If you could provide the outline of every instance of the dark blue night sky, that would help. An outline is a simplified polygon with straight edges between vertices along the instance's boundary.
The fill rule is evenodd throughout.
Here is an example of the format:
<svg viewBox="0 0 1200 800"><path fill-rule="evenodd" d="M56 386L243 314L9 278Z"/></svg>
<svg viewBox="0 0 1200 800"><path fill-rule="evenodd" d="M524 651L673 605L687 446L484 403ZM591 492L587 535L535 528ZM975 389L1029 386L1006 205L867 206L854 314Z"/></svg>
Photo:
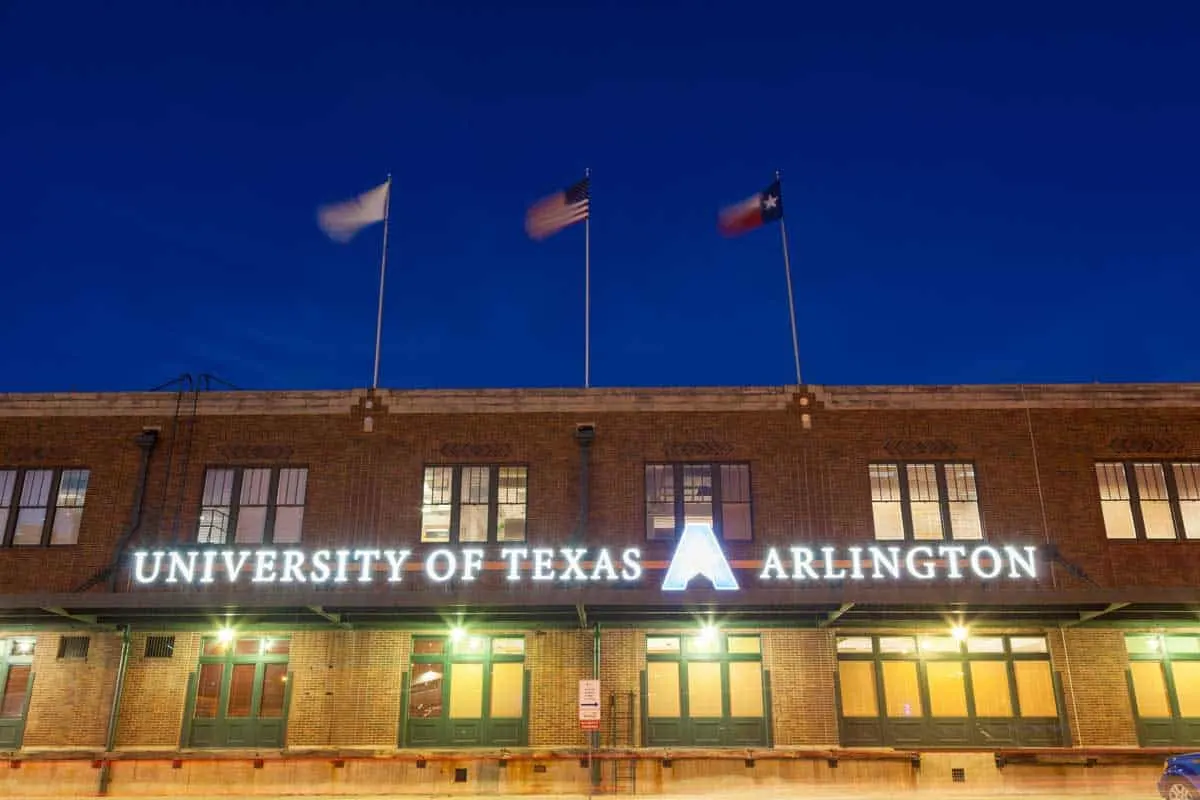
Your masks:
<svg viewBox="0 0 1200 800"><path fill-rule="evenodd" d="M716 231L717 211L766 186L781 168L791 243L804 378L813 384L1200 380L1194 308L1200 297L1200 11L1189 3L611 2L59 2L0 0L0 314L0 391L145 389L183 372L209 372L244 388L339 388L370 385L381 228L375 225L344 246L327 240L316 225L315 209L395 177L381 384L392 388L578 386L583 382L583 227L575 226L540 244L526 238L522 221L528 204L592 171L592 383L597 386L775 384L794 381L779 226L724 240Z"/></svg>

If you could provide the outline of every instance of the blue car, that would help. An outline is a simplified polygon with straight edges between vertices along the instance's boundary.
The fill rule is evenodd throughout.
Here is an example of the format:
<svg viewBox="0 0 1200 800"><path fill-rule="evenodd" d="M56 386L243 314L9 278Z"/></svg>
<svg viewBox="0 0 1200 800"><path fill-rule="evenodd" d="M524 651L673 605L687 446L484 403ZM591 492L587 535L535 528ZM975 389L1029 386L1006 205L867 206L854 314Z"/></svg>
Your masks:
<svg viewBox="0 0 1200 800"><path fill-rule="evenodd" d="M1161 796L1167 800L1200 800L1200 753L1191 753L1171 757L1166 760L1163 773L1158 782L1158 790Z"/></svg>

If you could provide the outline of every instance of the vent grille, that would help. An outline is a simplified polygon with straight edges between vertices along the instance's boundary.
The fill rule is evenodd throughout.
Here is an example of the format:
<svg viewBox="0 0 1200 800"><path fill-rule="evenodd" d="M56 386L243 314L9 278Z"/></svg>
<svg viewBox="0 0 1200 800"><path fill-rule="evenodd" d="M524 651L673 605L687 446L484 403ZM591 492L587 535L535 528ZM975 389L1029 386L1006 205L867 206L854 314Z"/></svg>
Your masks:
<svg viewBox="0 0 1200 800"><path fill-rule="evenodd" d="M145 658L172 658L175 644L175 636L171 635L153 635L147 637L144 655Z"/></svg>
<svg viewBox="0 0 1200 800"><path fill-rule="evenodd" d="M90 636L65 636L60 638L58 648L57 659L86 659L89 650Z"/></svg>

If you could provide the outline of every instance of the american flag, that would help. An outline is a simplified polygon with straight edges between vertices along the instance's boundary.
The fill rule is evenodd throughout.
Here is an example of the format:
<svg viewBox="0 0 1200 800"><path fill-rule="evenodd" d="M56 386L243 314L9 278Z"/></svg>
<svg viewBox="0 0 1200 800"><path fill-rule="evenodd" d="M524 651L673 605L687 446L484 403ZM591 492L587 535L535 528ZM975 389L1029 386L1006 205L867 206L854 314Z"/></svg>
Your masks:
<svg viewBox="0 0 1200 800"><path fill-rule="evenodd" d="M530 237L536 240L542 240L573 224L585 220L589 217L590 201L590 177L584 179L560 192L542 199L529 208L526 217L526 230Z"/></svg>

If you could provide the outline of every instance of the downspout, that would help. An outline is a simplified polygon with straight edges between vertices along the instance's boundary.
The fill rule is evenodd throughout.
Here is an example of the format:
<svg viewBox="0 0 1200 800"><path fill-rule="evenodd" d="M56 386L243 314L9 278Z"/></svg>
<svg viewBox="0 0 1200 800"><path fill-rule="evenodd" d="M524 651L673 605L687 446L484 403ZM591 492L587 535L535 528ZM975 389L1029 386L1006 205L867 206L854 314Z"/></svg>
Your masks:
<svg viewBox="0 0 1200 800"><path fill-rule="evenodd" d="M131 539L140 528L146 488L149 477L149 467L151 455L158 441L158 429L146 428L134 439L141 452L138 482L135 487L133 506L129 524L117 542L112 561L108 568L108 591L115 592L121 562Z"/></svg>
<svg viewBox="0 0 1200 800"><path fill-rule="evenodd" d="M595 429L593 424L577 424L575 438L579 446L580 454L580 484L579 507L579 520L572 538L577 542L585 541L587 537L589 510L589 504L590 448L595 437Z"/></svg>
<svg viewBox="0 0 1200 800"><path fill-rule="evenodd" d="M131 640L130 625L125 625L122 630L122 647L107 730L105 748L99 779L98 794L106 795L111 779L111 768L112 762L110 757L115 745L121 703L128 662L131 648Z"/></svg>
<svg viewBox="0 0 1200 800"><path fill-rule="evenodd" d="M592 667L593 679L600 680L601 649L601 626L599 622L595 622L593 628L593 662ZM599 787L601 782L601 762L593 757L591 761L591 778L593 787ZM594 731L590 733L591 741L591 747L593 754L599 749L600 741L600 731ZM601 700L601 708L603 708L603 700Z"/></svg>

